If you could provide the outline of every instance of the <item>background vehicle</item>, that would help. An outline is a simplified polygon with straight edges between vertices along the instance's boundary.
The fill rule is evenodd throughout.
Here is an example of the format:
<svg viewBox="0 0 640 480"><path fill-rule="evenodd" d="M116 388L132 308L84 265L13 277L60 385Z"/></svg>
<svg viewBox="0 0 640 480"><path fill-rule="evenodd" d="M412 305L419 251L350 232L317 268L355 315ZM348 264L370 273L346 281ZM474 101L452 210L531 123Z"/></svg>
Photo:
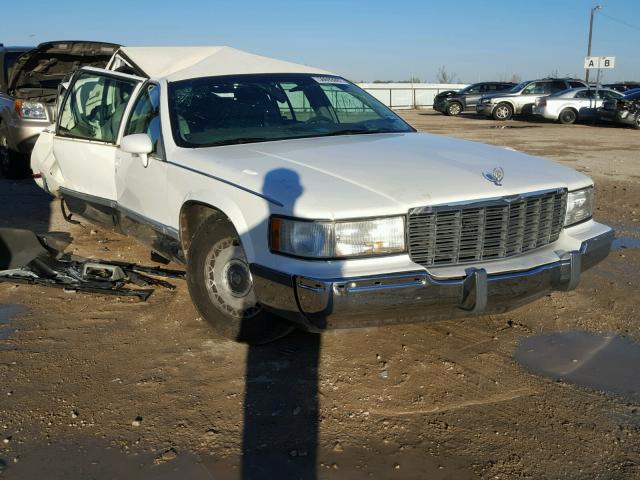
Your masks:
<svg viewBox="0 0 640 480"><path fill-rule="evenodd" d="M15 63L9 80L6 94L0 95L0 170L6 178L19 178L29 175L29 156L40 132L55 120L55 107L58 94L58 86L65 76L82 66L104 67L118 46L110 43L79 41L54 41L40 44L35 48L22 54Z"/></svg>
<svg viewBox="0 0 640 480"><path fill-rule="evenodd" d="M623 93L625 93L630 90L640 88L640 82L621 82L619 83L614 83L610 84L602 85L602 87L614 90Z"/></svg>
<svg viewBox="0 0 640 480"><path fill-rule="evenodd" d="M13 66L19 55L33 48L34 47L16 46L5 46L0 43L0 94L6 93L11 71Z"/></svg>
<svg viewBox="0 0 640 480"><path fill-rule="evenodd" d="M447 115L455 116L466 110L475 108L478 101L482 96L511 89L516 84L505 82L483 82L470 85L462 90L442 92L435 97L433 109Z"/></svg>
<svg viewBox="0 0 640 480"><path fill-rule="evenodd" d="M621 98L622 94L613 90L605 89L578 88L562 91L548 96L537 98L533 109L533 113L547 119L557 121L563 124L571 124L585 119L597 117L597 110L602 104L604 100L610 99Z"/></svg>
<svg viewBox="0 0 640 480"><path fill-rule="evenodd" d="M602 107L598 110L599 118L605 121L609 121L626 125L630 125L637 129L640 129L640 91L634 91L618 99L611 99L604 102Z"/></svg>
<svg viewBox="0 0 640 480"><path fill-rule="evenodd" d="M533 113L533 106L537 98L573 88L589 87L586 83L580 80L574 79L562 79L547 78L539 80L525 81L515 86L510 91L482 97L476 107L477 113L481 114L494 119L502 121L510 119L515 115L527 115Z"/></svg>

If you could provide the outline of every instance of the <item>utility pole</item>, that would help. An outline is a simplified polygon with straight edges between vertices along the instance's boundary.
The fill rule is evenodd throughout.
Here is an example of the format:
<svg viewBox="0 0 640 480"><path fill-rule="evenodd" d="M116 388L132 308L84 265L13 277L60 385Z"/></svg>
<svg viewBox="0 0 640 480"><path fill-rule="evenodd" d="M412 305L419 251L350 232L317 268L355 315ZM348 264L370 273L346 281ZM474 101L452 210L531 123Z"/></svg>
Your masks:
<svg viewBox="0 0 640 480"><path fill-rule="evenodd" d="M591 8L590 19L589 31L587 56L591 56L592 38L593 24L594 16L595 12L602 9L602 5L596 5ZM585 79L588 85L589 79L589 69L586 69L586 77Z"/></svg>

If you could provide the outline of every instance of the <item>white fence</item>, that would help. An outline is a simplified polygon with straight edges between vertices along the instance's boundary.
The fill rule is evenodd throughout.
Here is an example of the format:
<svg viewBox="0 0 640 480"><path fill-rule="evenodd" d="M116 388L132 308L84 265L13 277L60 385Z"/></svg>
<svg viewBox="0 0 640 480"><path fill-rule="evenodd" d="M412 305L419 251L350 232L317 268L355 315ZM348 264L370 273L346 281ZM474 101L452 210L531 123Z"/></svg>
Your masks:
<svg viewBox="0 0 640 480"><path fill-rule="evenodd" d="M390 108L396 109L429 108L433 106L434 98L438 93L448 90L458 90L467 86L467 84L448 84L426 83L360 83L358 85Z"/></svg>

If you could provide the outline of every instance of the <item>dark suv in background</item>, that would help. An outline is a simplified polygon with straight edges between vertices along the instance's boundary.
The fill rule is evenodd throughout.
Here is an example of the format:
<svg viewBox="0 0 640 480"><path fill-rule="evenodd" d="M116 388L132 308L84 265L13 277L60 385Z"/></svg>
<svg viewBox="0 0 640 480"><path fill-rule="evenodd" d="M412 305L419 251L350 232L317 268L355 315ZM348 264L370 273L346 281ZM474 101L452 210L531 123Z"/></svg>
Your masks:
<svg viewBox="0 0 640 480"><path fill-rule="evenodd" d="M516 84L505 82L481 82L470 85L459 91L447 91L439 93L434 99L433 109L447 115L455 116L468 109L473 110L477 103L482 96L507 90L512 88Z"/></svg>
<svg viewBox="0 0 640 480"><path fill-rule="evenodd" d="M606 100L598 111L600 119L618 124L629 125L640 130L640 89L635 89L627 92L622 98Z"/></svg>
<svg viewBox="0 0 640 480"><path fill-rule="evenodd" d="M18 57L18 56L34 47L10 46L5 46L0 42L0 93L6 93L11 71L14 64Z"/></svg>
<svg viewBox="0 0 640 480"><path fill-rule="evenodd" d="M510 90L500 93L483 96L476 106L477 113L481 114L494 119L503 121L511 118L515 115L532 115L533 111L533 107L537 98L550 95L567 89L589 87L584 81L576 79L547 78L543 79L522 82L514 87Z"/></svg>
<svg viewBox="0 0 640 480"><path fill-rule="evenodd" d="M634 90L640 88L640 82L622 82L618 83L615 83L603 85L604 88L608 88L617 91L621 93L625 93L630 90Z"/></svg>

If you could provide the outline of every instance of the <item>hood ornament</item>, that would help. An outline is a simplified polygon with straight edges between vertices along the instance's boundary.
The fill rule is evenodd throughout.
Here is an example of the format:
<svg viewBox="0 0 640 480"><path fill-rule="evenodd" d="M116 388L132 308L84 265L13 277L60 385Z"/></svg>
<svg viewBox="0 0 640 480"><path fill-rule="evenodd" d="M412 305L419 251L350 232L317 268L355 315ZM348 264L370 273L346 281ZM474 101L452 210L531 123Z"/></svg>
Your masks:
<svg viewBox="0 0 640 480"><path fill-rule="evenodd" d="M485 179L491 182L497 186L502 186L502 181L504 178L504 171L501 167L497 167L490 171L484 172L482 175Z"/></svg>

